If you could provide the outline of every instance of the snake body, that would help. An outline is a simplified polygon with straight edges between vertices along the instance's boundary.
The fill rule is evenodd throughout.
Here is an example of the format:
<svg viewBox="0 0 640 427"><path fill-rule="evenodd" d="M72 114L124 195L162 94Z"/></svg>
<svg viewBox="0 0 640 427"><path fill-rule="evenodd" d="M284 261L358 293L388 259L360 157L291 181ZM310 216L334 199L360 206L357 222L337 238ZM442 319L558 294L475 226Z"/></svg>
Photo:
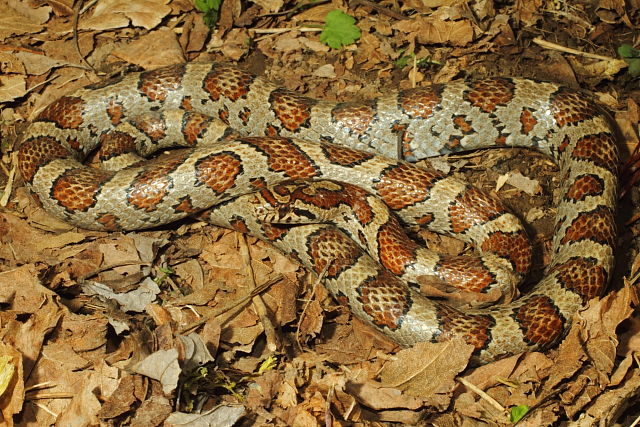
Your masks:
<svg viewBox="0 0 640 427"><path fill-rule="evenodd" d="M553 84L520 79L495 78L471 82L462 81L392 92L370 101L342 103L316 100L282 89L264 79L225 64L191 63L128 75L117 80L81 89L52 103L39 114L26 131L18 157L19 168L27 184L49 212L80 227L103 230L132 230L159 226L199 212L201 218L266 239L323 277L332 294L348 303L354 314L403 345L462 337L475 346L475 359L482 362L525 350L548 348L559 340L577 310L605 289L613 266L618 159L613 126L588 95ZM559 165L561 181L551 259L543 278L528 294L506 305L462 312L442 302L428 299L411 287L417 275L427 272L444 281L481 291L517 281L530 269L531 249L521 224L499 201L459 180L408 163L434 155L492 146L517 146L535 148L551 156ZM429 253L403 235L395 215L406 225L425 227L475 244L480 257L447 257ZM336 211L348 210L355 220L338 230L329 217ZM173 146L187 147L145 161L140 157ZM105 165L101 170L81 163L90 153ZM218 123L222 122L241 134L237 138Z"/></svg>

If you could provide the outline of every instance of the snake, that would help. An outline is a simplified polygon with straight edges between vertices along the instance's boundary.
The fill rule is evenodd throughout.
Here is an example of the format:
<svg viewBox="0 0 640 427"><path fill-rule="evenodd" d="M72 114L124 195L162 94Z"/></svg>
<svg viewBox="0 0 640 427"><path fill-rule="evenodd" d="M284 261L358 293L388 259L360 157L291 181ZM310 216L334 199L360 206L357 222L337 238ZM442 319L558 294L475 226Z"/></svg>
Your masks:
<svg viewBox="0 0 640 427"><path fill-rule="evenodd" d="M545 350L558 343L566 333L576 312L605 291L614 263L618 159L615 125L590 94L553 83L502 77L455 81L387 92L375 99L341 102L314 99L284 88L229 64L193 62L124 75L74 91L46 106L26 128L18 152L18 167L26 184L47 212L78 227L103 231L138 230L164 226L185 217L195 217L267 240L320 278L338 301L346 303L354 315L403 346L461 338L474 347L474 361L484 363L524 351ZM522 223L499 199L465 182L414 162L431 157L489 147L526 147L545 153L559 166L559 186L550 259L540 280L519 297L491 307L456 308L445 300L420 293L419 277L431 277L445 284L482 293L497 287L506 293L528 273L532 262L532 247ZM407 236L403 229L424 228L458 238L473 245L477 255L453 256L433 253Z"/></svg>

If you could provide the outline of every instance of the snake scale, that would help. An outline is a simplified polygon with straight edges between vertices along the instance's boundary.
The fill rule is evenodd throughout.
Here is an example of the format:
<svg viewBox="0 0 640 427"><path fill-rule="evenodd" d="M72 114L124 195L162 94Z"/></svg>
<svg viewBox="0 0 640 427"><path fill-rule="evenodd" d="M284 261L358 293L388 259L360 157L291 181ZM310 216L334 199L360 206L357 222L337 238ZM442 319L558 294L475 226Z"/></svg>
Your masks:
<svg viewBox="0 0 640 427"><path fill-rule="evenodd" d="M265 239L320 276L336 298L347 303L355 315L404 346L423 341L438 342L459 336L475 346L475 359L481 363L521 351L548 348L560 339L578 308L605 290L613 265L618 158L613 125L588 95L551 83L509 78L461 81L391 92L379 98L360 102L333 102L314 99L295 93L232 66L207 63L190 63L137 73L79 90L52 103L28 126L17 158L22 177L47 211L79 227L101 230L134 230L160 226L191 215ZM436 299L428 299L415 289L419 275L430 275L447 284L481 292L497 287L509 288L529 271L532 250L520 221L499 201L464 182L412 164L416 160L447 153L494 146L535 148L547 154L558 164L561 184L551 258L542 279L525 295L505 305L461 311ZM448 233L476 246L478 257L435 255L406 237L399 224ZM103 164L101 169L81 163L90 155ZM175 146L182 147L146 160L142 157Z"/></svg>

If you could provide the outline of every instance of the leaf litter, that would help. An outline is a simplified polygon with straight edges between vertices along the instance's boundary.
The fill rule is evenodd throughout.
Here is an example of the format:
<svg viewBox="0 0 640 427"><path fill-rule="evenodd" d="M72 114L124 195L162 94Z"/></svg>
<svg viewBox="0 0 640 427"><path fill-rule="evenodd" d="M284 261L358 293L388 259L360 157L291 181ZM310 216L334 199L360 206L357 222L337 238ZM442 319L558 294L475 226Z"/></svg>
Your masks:
<svg viewBox="0 0 640 427"><path fill-rule="evenodd" d="M69 1L36 3L3 0L0 31L3 74L0 78L3 135L0 180L5 192L0 218L0 406L5 425L296 425L406 424L505 425L516 412L525 414L519 425L588 425L631 424L640 414L634 405L640 392L640 322L637 311L637 197L633 190L623 203L618 268L606 297L588 303L559 347L546 352L515 355L475 369L468 365L470 350L464 343L419 344L406 350L365 326L333 300L319 281L265 243L193 221L153 231L108 234L75 229L48 216L30 196L12 171L20 133L26 122L57 97L76 88L139 68L150 69L187 60L232 62L314 97L343 100L376 96L385 90L470 76L512 75L559 81L592 89L613 110L629 152L636 148L639 92L625 73L626 62L616 57L616 47L633 41L623 37L639 25L638 2L517 2L513 8L491 0L456 3L446 1L352 2L349 8L337 1L300 4L278 0L225 0L216 30L209 29L189 0L115 0L87 3L79 9L77 38L73 31L73 5ZM558 184L557 171L545 158L523 150L488 150L481 153L431 160L439 168L464 177L500 197L528 222L540 259L534 273L539 275L548 257L552 233L553 197ZM354 18L360 36L351 27L344 49L335 50L322 43L321 32L326 14L337 9ZM469 249L445 238L426 235L427 243L455 255Z"/></svg>

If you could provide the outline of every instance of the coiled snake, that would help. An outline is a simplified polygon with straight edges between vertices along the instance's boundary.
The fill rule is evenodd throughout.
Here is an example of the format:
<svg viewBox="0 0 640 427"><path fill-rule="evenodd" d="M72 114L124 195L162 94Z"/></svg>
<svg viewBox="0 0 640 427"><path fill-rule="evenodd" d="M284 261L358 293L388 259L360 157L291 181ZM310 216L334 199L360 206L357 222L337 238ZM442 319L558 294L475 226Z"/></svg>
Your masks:
<svg viewBox="0 0 640 427"><path fill-rule="evenodd" d="M62 97L43 110L27 130L18 156L20 173L48 212L80 227L102 230L131 230L159 226L195 213L217 225L231 227L269 241L321 276L334 296L347 301L354 314L405 346L420 341L441 341L460 335L476 347L475 357L481 362L529 349L545 348L557 342L578 308L603 291L612 272L618 161L613 129L606 117L587 96L555 84L505 78L443 84L394 92L370 101L342 103L315 100L277 87L264 79L223 64L191 63L130 75ZM444 282L482 292L494 286L512 286L530 269L531 249L520 222L500 202L465 183L407 162L435 155L492 146L534 147L552 157L559 164L561 182L551 260L542 279L528 294L506 305L462 312L442 302L426 298L411 287L422 274L433 275ZM430 253L403 235L395 215L406 225L418 225L474 243L480 257L450 257ZM185 146L147 161L139 157L171 146ZM103 170L80 164L90 153L103 162ZM243 135L234 138L220 121ZM404 160L394 160L399 151Z"/></svg>

